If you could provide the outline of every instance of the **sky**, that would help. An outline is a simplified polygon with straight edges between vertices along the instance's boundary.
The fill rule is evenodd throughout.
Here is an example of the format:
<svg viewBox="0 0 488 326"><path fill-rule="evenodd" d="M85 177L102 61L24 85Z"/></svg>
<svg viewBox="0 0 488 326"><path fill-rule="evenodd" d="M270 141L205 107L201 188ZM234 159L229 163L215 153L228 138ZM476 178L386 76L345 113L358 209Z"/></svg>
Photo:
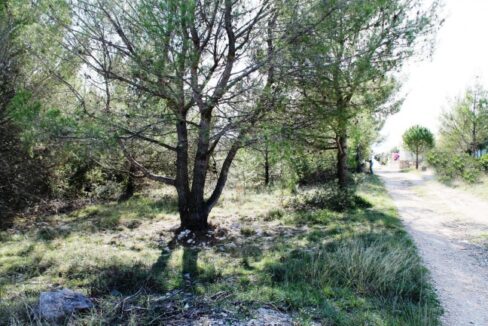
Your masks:
<svg viewBox="0 0 488 326"><path fill-rule="evenodd" d="M457 96L461 96L467 87L471 86L477 81L488 89L488 0L443 0L442 16L446 20L437 35L435 50L432 56L421 61L417 57L406 64L400 74L400 79L403 84L402 92L405 96L405 100L399 113L388 118L381 133L385 140L375 146L375 152L387 151L393 147L401 145L401 137L404 131L413 125L419 124L429 128L436 134L439 128L439 116L442 111L449 109L449 103Z"/></svg>

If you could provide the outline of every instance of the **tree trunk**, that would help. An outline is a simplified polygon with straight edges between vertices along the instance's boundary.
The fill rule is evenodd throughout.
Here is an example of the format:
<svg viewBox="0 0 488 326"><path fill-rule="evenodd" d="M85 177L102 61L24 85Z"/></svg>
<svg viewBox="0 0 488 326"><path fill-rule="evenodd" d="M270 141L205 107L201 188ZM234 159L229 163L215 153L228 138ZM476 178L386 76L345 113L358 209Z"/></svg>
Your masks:
<svg viewBox="0 0 488 326"><path fill-rule="evenodd" d="M203 205L205 183L208 169L209 155L209 147L210 127L211 119L209 113L202 113L200 122L199 127L199 134L197 148L194 165L193 171L192 190L191 190L193 202L198 206Z"/></svg>
<svg viewBox="0 0 488 326"><path fill-rule="evenodd" d="M360 147L358 145L356 148L356 158L355 156L356 162L356 173L358 173L362 172L361 155L360 151Z"/></svg>
<svg viewBox="0 0 488 326"><path fill-rule="evenodd" d="M472 135L472 141L471 146L472 156L476 158L477 156L478 145L477 140L477 121L476 123L477 115L476 111L477 109L476 105L477 97L475 92L475 96L473 104L473 116Z"/></svg>
<svg viewBox="0 0 488 326"><path fill-rule="evenodd" d="M207 166L201 162L195 162L195 168L199 171L194 171L194 175L199 173L200 177L194 180L192 190L190 192L189 185L188 158L188 146L186 125L181 124L178 128L179 141L177 151L177 176L175 184L178 196L178 206L181 224L181 228L200 232L208 229L208 217L209 211L206 206L204 199L204 195L205 179L200 179L205 177ZM205 171L200 171L200 169L205 169Z"/></svg>
<svg viewBox="0 0 488 326"><path fill-rule="evenodd" d="M210 126L211 120L210 111L206 110L202 108L199 127L199 134L196 154L193 169L192 186L186 201L187 207L182 211L180 211L181 223L181 227L195 231L205 231L208 227L208 220L209 210L205 201L205 188L210 154L209 151Z"/></svg>
<svg viewBox="0 0 488 326"><path fill-rule="evenodd" d="M347 188L347 181L348 177L347 168L347 135L341 135L337 137L338 152L337 150L337 173L339 188L343 189Z"/></svg>
<svg viewBox="0 0 488 326"><path fill-rule="evenodd" d="M182 116L176 125L178 139L176 167L176 175L175 184L178 196L178 207L181 224L181 228L187 228L193 230L201 230L207 228L207 216L198 211L196 203L192 202L191 194L189 186L188 155L188 134L186 122L186 117Z"/></svg>
<svg viewBox="0 0 488 326"><path fill-rule="evenodd" d="M472 139L471 150L472 156L476 158L477 157L478 147L476 131L476 125L473 126L472 135Z"/></svg>
<svg viewBox="0 0 488 326"><path fill-rule="evenodd" d="M133 197L135 189L134 177L131 175L136 172L134 171L136 170L133 165L129 162L129 171L127 175L127 178L125 186L123 191L121 195L119 196L118 201L121 202L126 201Z"/></svg>
<svg viewBox="0 0 488 326"><path fill-rule="evenodd" d="M417 149L416 154L416 168L418 171L419 165L419 152Z"/></svg>
<svg viewBox="0 0 488 326"><path fill-rule="evenodd" d="M268 186L270 182L270 172L269 153L268 146L266 143L265 148L265 155L264 160L265 158L264 164L265 174L265 178L264 183L265 181L265 186Z"/></svg>
<svg viewBox="0 0 488 326"><path fill-rule="evenodd" d="M208 210L204 207L198 207L191 205L191 207L186 208L182 211L180 210L181 229L188 229L197 232L201 232L207 230L209 226L208 223L208 218L209 214Z"/></svg>
<svg viewBox="0 0 488 326"><path fill-rule="evenodd" d="M181 225L181 229L188 229L195 232L201 232L208 229L208 219L210 208L205 199L205 189L210 153L209 148L210 126L211 119L210 112L202 109L200 119L198 140L190 188L190 180L188 168L188 140L186 123L183 118L178 122L177 129L178 136L177 159L177 172L176 185L178 196L178 203Z"/></svg>

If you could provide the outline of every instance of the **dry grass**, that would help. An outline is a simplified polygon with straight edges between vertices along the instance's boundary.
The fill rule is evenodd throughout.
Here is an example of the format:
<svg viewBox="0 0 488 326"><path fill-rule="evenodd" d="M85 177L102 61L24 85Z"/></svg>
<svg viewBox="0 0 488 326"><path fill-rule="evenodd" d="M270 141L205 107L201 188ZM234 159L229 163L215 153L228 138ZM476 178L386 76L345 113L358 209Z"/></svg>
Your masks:
<svg viewBox="0 0 488 326"><path fill-rule="evenodd" d="M461 189L470 193L482 199L488 200L488 175L483 175L478 182L477 182L473 184L459 183L455 186L457 186Z"/></svg>

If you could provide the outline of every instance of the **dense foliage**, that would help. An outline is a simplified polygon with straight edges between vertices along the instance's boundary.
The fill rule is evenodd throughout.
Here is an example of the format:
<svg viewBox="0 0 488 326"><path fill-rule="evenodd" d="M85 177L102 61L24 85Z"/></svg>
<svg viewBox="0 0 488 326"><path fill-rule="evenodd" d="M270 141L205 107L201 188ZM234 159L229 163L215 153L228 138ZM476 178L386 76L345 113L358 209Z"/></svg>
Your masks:
<svg viewBox="0 0 488 326"><path fill-rule="evenodd" d="M458 178L460 178L469 183L477 182L480 175L482 166L479 160L465 153L457 153L440 149L437 149L428 154L427 159L428 163L435 169L440 180L448 182Z"/></svg>
<svg viewBox="0 0 488 326"><path fill-rule="evenodd" d="M21 140L22 131L16 123L14 111L17 99L22 96L18 92L17 88L22 79L21 65L23 64L23 48L16 43L19 36L19 31L22 27L22 22L15 19L6 3L0 3L0 226L8 221L8 217L18 210L31 206L40 200L48 197L50 191L48 184L46 169L37 152L30 152Z"/></svg>

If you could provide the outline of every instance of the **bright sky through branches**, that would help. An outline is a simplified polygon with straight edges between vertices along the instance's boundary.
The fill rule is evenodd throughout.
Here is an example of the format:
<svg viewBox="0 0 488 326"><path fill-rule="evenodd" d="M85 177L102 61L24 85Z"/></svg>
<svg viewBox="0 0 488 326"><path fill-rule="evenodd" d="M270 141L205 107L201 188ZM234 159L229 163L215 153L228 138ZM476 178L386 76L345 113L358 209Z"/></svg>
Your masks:
<svg viewBox="0 0 488 326"><path fill-rule="evenodd" d="M401 136L406 129L415 124L420 124L429 128L436 134L439 126L438 118L441 111L449 108L449 104L453 98L462 94L466 88L473 85L477 80L488 89L488 0L444 0L443 16L446 19L438 34L436 47L432 58L419 62L415 60L405 66L402 73L403 91L406 95L405 100L400 112L388 119L382 133L385 139L382 143L376 146L375 152L387 151L394 146L401 144Z"/></svg>

